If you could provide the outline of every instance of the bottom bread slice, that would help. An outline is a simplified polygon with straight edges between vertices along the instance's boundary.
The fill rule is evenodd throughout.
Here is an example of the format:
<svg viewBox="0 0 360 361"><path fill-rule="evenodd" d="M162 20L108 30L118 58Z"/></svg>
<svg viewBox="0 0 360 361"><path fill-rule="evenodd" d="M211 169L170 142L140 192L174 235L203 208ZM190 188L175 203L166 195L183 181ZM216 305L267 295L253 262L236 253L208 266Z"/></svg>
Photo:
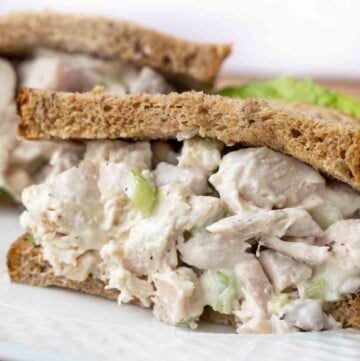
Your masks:
<svg viewBox="0 0 360 361"><path fill-rule="evenodd" d="M85 281L80 282L67 279L59 276L55 276L49 263L43 257L41 247L33 245L30 241L27 235L23 235L12 244L7 255L7 263L8 271L11 281L14 282L27 284L44 287L52 286L70 289L114 300L118 297L119 291L114 289L106 290L103 282L92 277L88 277ZM347 295L330 311L336 320L341 322L344 327L360 328L360 291L357 294ZM231 324L235 323L233 316L229 315L224 315L214 311L210 308L207 308L200 319L214 323Z"/></svg>
<svg viewBox="0 0 360 361"><path fill-rule="evenodd" d="M15 200L9 197L0 196L0 207L11 208L13 208L17 206L18 205Z"/></svg>

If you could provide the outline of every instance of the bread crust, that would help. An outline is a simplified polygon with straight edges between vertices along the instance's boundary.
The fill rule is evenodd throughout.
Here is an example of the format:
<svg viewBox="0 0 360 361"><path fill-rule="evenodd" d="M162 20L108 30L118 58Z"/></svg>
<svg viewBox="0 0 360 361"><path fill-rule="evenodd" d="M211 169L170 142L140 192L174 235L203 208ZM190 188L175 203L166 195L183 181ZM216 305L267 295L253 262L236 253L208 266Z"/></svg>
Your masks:
<svg viewBox="0 0 360 361"><path fill-rule="evenodd" d="M0 197L0 207L5 208L12 208L18 205L14 199L10 197Z"/></svg>
<svg viewBox="0 0 360 361"><path fill-rule="evenodd" d="M97 279L91 277L81 282L69 280L63 277L55 276L51 267L48 262L43 259L42 250L41 246L34 246L30 241L26 234L16 240L11 246L7 255L7 266L9 275L12 282L21 283L44 287L55 286L74 290L114 300L118 297L119 291L112 289L106 291L104 283ZM344 327L351 327L360 329L360 292L356 294L348 295L341 301L329 313L333 315L336 320L342 323ZM214 311L210 308L206 307L201 319L208 322L235 326L235 321L233 315L224 315ZM133 303L139 305L136 299Z"/></svg>
<svg viewBox="0 0 360 361"><path fill-rule="evenodd" d="M43 287L53 286L71 289L98 296L104 297L109 299L116 300L118 296L119 292L115 290L105 290L103 282L92 277L90 277L84 281L80 282L74 281L61 277L55 275L49 263L43 259L42 250L41 246L34 246L29 239L27 235L23 235L12 244L7 255L7 263L8 273L12 282L28 284Z"/></svg>
<svg viewBox="0 0 360 361"><path fill-rule="evenodd" d="M188 41L125 21L105 18L98 16L86 16L65 14L47 11L40 12L27 12L13 13L6 16L0 17L0 54L15 56L28 54L39 48L46 48L70 52L80 52L104 58L120 59L134 63L141 66L149 66L157 70L180 87L189 89L206 89L211 87L221 64L231 51L231 46L227 44L204 44Z"/></svg>
<svg viewBox="0 0 360 361"><path fill-rule="evenodd" d="M173 138L180 134L195 135L219 139L227 145L242 144L248 146L266 146L299 159L331 177L347 183L355 189L360 190L360 121L334 110L306 104L293 104L261 100L252 98L245 100L205 94L201 92L191 92L151 95L147 94L120 96L103 92L99 89L86 93L64 93L29 89L25 88L19 93L17 101L18 111L21 118L18 129L19 137L27 139L150 139Z"/></svg>

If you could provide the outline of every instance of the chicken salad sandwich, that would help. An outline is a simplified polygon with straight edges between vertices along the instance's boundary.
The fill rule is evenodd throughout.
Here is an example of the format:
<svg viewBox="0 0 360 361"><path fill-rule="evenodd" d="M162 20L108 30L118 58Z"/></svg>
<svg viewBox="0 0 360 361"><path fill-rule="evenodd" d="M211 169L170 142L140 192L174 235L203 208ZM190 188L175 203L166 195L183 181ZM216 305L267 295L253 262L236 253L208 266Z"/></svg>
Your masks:
<svg viewBox="0 0 360 361"><path fill-rule="evenodd" d="M20 120L18 131L20 137L37 141L53 139L74 141L72 151L64 150L53 158L51 175L42 183L28 187L21 193L25 210L20 219L26 234L13 243L8 253L8 271L12 281L42 286L60 286L118 300L119 304L133 303L153 308L154 316L168 324L196 327L200 319L234 324L238 333L255 333L316 331L345 327L359 327L360 303L360 121L335 110L307 104L293 104L255 99L235 99L195 92L173 93L166 95L111 95L98 88L88 93L66 93L23 89L18 98Z"/></svg>
<svg viewBox="0 0 360 361"><path fill-rule="evenodd" d="M107 91L119 94L134 93L166 93L177 90L195 89L210 90L222 62L230 52L230 46L225 44L203 44L187 41L121 20L113 20L100 17L72 15L50 12L32 12L28 13L16 13L0 17L0 83L2 87L0 98L0 196L9 195L19 201L22 189L31 184L39 182L47 176L49 161L53 153L59 149L59 145L53 142L39 142L17 141L16 136L17 117L15 103L16 90L24 86L43 89L65 91L88 91L97 85L103 86Z"/></svg>

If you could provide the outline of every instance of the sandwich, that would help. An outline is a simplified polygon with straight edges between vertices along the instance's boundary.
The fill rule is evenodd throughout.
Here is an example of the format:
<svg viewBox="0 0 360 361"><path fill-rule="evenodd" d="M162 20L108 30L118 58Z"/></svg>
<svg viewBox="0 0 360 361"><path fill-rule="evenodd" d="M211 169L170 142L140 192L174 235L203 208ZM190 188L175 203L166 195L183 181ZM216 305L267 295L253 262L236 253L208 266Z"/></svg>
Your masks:
<svg viewBox="0 0 360 361"><path fill-rule="evenodd" d="M7 194L19 201L22 189L46 178L49 164L53 155L59 150L60 145L53 142L40 142L16 141L16 133L17 119L15 103L16 90L24 86L59 91L89 91L95 86L100 85L110 92L119 94L134 93L164 93L194 89L210 91L217 73L223 61L230 52L230 46L226 44L203 44L187 41L121 20L112 20L101 17L73 15L49 12L32 12L28 13L16 13L0 17L0 83L2 87L0 98L0 196L2 200Z"/></svg>
<svg viewBox="0 0 360 361"><path fill-rule="evenodd" d="M19 138L37 141L52 140L77 142L78 152L76 164L63 170L69 155L65 153L53 163L53 172L43 183L27 187L21 195L25 210L20 218L26 233L13 243L7 254L7 266L11 281L39 286L63 287L153 309L155 317L168 324L195 328L200 319L234 325L238 333L274 333L324 330L349 327L360 328L360 121L333 109L306 104L224 97L196 92L161 94L119 95L107 93L99 88L87 93L52 92L25 88L18 95L17 104L20 120L18 128Z"/></svg>

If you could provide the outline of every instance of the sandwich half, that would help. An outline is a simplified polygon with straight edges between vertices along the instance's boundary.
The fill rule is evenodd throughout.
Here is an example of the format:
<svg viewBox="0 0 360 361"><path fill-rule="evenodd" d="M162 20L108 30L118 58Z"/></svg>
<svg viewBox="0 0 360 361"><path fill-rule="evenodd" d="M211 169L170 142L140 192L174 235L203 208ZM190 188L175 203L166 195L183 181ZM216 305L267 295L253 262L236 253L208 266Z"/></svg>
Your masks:
<svg viewBox="0 0 360 361"><path fill-rule="evenodd" d="M65 149L53 164L52 172L45 182L25 188L21 197L25 208L20 220L26 232L10 247L7 260L11 281L43 286L59 286L152 308L155 316L166 324L196 327L200 319L234 324L238 333L255 333L317 331L345 327L360 328L360 150L360 122L335 110L303 104L290 104L253 99L234 99L197 92L174 93L166 95L111 95L99 89L88 93L59 93L41 90L23 89L17 103L21 120L18 129L21 138L43 140L71 140L77 148L72 152Z"/></svg>
<svg viewBox="0 0 360 361"><path fill-rule="evenodd" d="M190 89L211 90L216 75L223 61L230 52L230 46L226 44L203 44L187 41L121 20L113 20L101 17L73 15L49 12L30 12L28 13L14 13L0 18L0 82L2 89L0 97L0 179L1 196L8 194L18 199L23 188L33 183L37 183L46 177L48 165L52 155L58 148L58 144L46 142L31 143L26 141L18 142L16 138L17 115L14 102L16 90L24 86L59 91L88 91L98 85L105 87L107 91L119 94L134 93L165 93Z"/></svg>

